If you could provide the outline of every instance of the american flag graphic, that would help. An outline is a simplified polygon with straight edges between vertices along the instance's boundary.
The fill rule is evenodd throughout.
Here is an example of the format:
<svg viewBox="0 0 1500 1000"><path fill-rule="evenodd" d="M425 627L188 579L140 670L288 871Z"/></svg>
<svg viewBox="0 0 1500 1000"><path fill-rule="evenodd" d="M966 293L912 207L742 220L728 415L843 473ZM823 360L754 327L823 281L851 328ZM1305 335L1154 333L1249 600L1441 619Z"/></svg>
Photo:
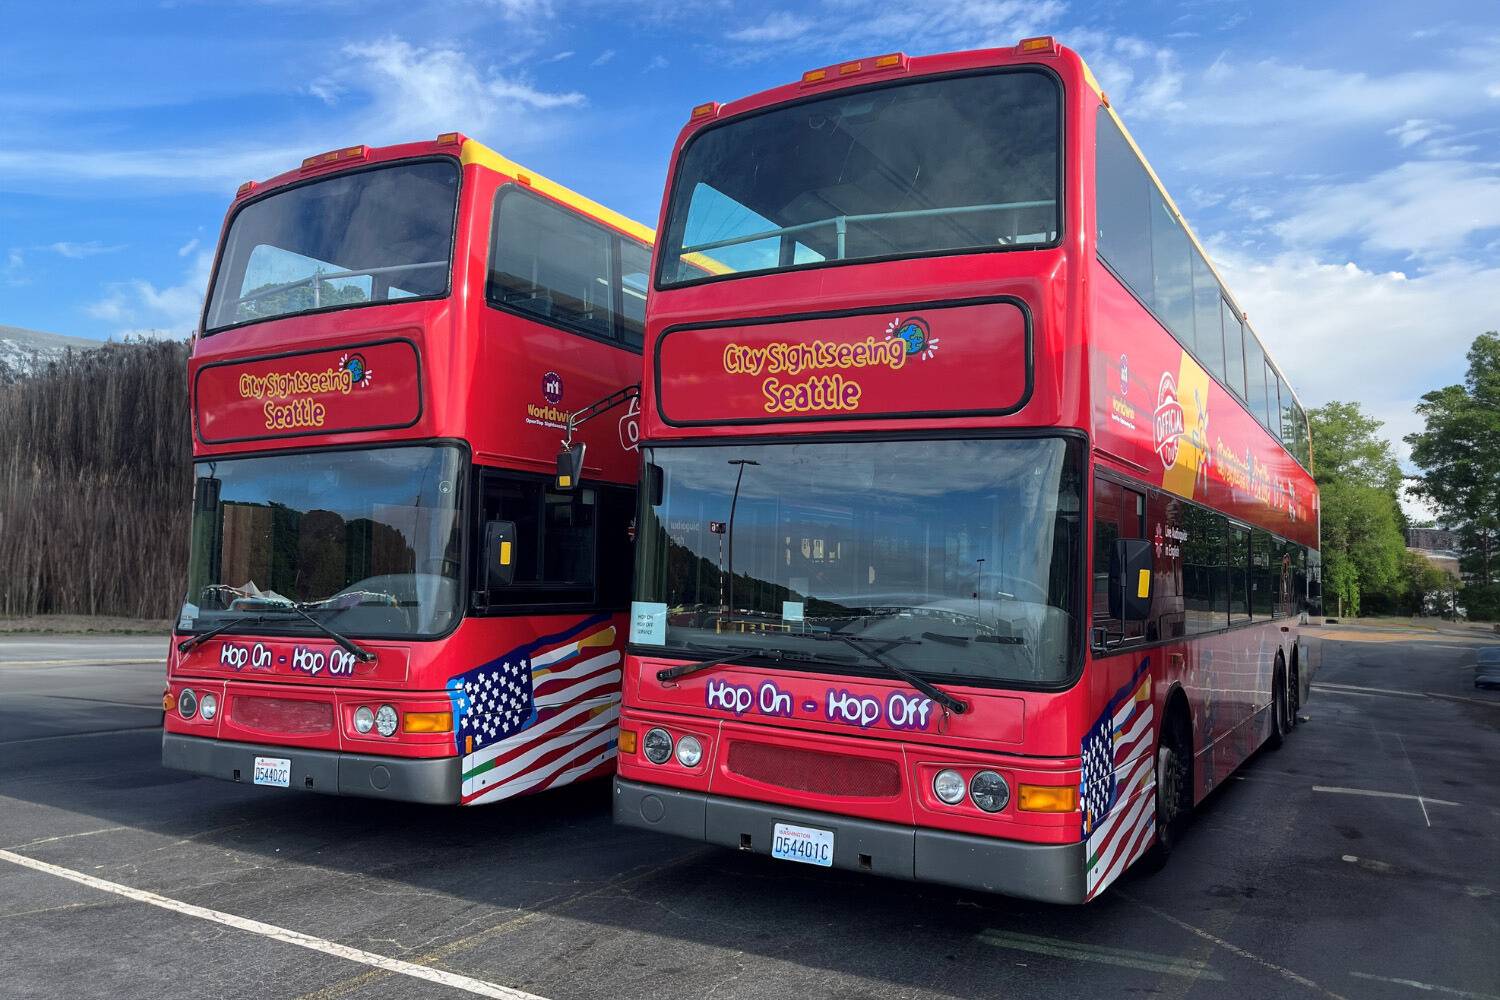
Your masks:
<svg viewBox="0 0 1500 1000"><path fill-rule="evenodd" d="M587 618L564 632L540 638L448 680L446 687L454 712L456 749L462 759L462 804L480 804L567 783L605 770L615 756L621 680L621 653L607 613Z"/></svg>
<svg viewBox="0 0 1500 1000"><path fill-rule="evenodd" d="M1083 740L1080 800L1087 848L1086 877L1088 899L1104 889L1147 847L1155 830L1154 710L1148 658L1144 658L1133 673L1131 679L1115 694Z"/></svg>

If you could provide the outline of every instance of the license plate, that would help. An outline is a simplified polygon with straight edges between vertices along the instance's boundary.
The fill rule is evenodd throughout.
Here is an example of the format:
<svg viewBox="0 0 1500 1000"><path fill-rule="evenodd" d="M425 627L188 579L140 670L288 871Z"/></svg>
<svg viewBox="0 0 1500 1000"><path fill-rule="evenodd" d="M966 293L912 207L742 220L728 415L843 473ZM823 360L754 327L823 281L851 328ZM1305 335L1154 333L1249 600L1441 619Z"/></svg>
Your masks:
<svg viewBox="0 0 1500 1000"><path fill-rule="evenodd" d="M784 823L776 823L774 827L771 853L774 858L827 867L832 867L834 852L834 832Z"/></svg>
<svg viewBox="0 0 1500 1000"><path fill-rule="evenodd" d="M288 788L290 783L290 760L283 758L274 758L257 756L254 760L253 775L253 784Z"/></svg>

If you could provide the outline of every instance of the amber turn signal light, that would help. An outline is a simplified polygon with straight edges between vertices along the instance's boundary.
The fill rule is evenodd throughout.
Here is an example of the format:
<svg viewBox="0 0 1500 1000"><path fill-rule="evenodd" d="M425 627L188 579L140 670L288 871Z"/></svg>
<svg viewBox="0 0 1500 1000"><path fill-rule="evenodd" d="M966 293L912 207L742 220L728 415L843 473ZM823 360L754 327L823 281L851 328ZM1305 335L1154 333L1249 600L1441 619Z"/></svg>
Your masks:
<svg viewBox="0 0 1500 1000"><path fill-rule="evenodd" d="M447 733L452 731L452 712L405 712L403 716L403 728L406 733Z"/></svg>
<svg viewBox="0 0 1500 1000"><path fill-rule="evenodd" d="M1018 807L1020 811L1051 813L1061 813L1075 811L1078 806L1078 789L1073 786L1055 786L1020 784L1018 791Z"/></svg>
<svg viewBox="0 0 1500 1000"><path fill-rule="evenodd" d="M618 751L623 754L633 754L637 752L638 738L637 731L622 729L619 732L617 740Z"/></svg>

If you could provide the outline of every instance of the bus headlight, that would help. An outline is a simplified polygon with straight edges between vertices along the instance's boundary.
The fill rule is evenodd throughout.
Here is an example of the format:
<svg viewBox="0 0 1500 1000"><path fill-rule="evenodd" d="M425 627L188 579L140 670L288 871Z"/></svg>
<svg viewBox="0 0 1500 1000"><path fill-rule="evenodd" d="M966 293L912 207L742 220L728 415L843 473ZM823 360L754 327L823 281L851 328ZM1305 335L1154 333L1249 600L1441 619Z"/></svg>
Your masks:
<svg viewBox="0 0 1500 1000"><path fill-rule="evenodd" d="M197 715L198 703L195 693L189 688L184 688L178 696L177 705L181 718L190 719Z"/></svg>
<svg viewBox="0 0 1500 1000"><path fill-rule="evenodd" d="M671 757L673 750L673 739L665 729L659 728L654 728L646 733L643 743L643 752L647 759L655 764L663 764Z"/></svg>
<svg viewBox="0 0 1500 1000"><path fill-rule="evenodd" d="M679 764L687 768L695 768L702 759L702 746L698 739L690 735L685 735L678 742L676 749L676 758Z"/></svg>
<svg viewBox="0 0 1500 1000"><path fill-rule="evenodd" d="M993 771L985 770L975 774L971 780L969 790L970 797L976 806L987 812L994 813L1003 810L1010 799L1010 790L1002 776Z"/></svg>
<svg viewBox="0 0 1500 1000"><path fill-rule="evenodd" d="M362 735L366 735L375 727L375 713L366 705L358 708L354 714L353 723L356 732Z"/></svg>
<svg viewBox="0 0 1500 1000"><path fill-rule="evenodd" d="M216 717L217 708L216 697L211 693L205 693L201 698L199 704L199 711L203 720L207 721L211 721Z"/></svg>
<svg viewBox="0 0 1500 1000"><path fill-rule="evenodd" d="M946 769L937 773L933 781L933 793L941 801L949 805L955 805L962 801L965 793L965 783L962 776L957 771L950 769Z"/></svg>
<svg viewBox="0 0 1500 1000"><path fill-rule="evenodd" d="M383 737L389 738L394 735L397 729L399 720L396 710L391 705L382 705L376 713L375 722L378 733Z"/></svg>

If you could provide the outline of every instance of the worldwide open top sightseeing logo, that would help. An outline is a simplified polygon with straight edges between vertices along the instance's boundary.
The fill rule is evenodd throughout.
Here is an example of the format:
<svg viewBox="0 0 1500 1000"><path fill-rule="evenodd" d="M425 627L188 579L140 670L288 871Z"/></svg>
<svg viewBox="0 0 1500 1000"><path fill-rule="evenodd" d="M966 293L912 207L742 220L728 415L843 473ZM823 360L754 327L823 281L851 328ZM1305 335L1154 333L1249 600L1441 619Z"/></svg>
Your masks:
<svg viewBox="0 0 1500 1000"><path fill-rule="evenodd" d="M339 364L339 370L348 373L349 380L354 386L366 388L372 383L373 373L362 354L355 353L342 355Z"/></svg>

